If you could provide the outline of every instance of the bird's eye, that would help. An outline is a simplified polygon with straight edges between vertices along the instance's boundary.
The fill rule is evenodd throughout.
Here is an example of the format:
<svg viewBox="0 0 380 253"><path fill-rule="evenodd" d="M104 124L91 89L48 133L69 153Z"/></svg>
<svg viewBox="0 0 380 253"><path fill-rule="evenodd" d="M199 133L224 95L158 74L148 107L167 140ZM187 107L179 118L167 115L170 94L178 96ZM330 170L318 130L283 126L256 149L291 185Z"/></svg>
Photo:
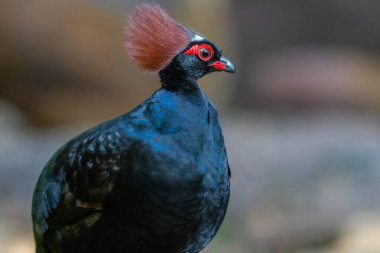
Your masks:
<svg viewBox="0 0 380 253"><path fill-rule="evenodd" d="M212 58L214 54L214 50L213 49L210 45L206 44L202 44L200 45L194 45L186 51L185 50L184 54L189 55L197 55L202 61L207 62Z"/></svg>
<svg viewBox="0 0 380 253"><path fill-rule="evenodd" d="M202 61L206 62L210 60L212 58L213 54L213 48L212 50L211 46L207 45L201 45L198 52L198 56Z"/></svg>
<svg viewBox="0 0 380 253"><path fill-rule="evenodd" d="M209 57L210 53L206 48L202 48L204 49L201 49L201 55L204 59L205 58Z"/></svg>

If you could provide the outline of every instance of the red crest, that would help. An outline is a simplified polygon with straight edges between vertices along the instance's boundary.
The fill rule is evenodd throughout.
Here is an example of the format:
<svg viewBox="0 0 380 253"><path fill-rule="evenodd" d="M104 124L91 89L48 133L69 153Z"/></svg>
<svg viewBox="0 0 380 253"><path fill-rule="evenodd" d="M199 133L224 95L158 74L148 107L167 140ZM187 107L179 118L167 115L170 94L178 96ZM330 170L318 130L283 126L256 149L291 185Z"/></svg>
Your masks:
<svg viewBox="0 0 380 253"><path fill-rule="evenodd" d="M190 41L190 40L184 27L174 21L161 7L156 4L151 4L145 3L136 7L133 13L128 17L128 23L125 28L125 35L126 37L125 46L130 57L141 67L146 70L156 72L166 67L178 53L186 47Z"/></svg>

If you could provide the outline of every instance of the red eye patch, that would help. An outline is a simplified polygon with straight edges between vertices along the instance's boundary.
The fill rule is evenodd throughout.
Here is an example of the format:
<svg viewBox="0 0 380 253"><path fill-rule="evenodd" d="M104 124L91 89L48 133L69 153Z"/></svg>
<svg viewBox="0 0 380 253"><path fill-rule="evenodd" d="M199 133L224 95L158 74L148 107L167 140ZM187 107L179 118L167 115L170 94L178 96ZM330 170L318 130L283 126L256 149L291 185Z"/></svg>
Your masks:
<svg viewBox="0 0 380 253"><path fill-rule="evenodd" d="M214 51L212 47L210 45L206 44L203 44L199 45L195 45L191 47L191 48L184 52L187 55L197 55L202 61L206 62L210 60L213 56L214 55Z"/></svg>

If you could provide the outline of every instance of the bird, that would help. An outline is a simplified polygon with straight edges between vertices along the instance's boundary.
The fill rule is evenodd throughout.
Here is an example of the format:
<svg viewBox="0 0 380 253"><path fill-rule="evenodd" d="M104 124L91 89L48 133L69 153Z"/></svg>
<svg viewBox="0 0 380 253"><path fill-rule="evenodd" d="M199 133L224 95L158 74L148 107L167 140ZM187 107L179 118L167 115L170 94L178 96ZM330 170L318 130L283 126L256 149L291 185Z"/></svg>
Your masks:
<svg viewBox="0 0 380 253"><path fill-rule="evenodd" d="M141 3L130 13L125 29L125 49L133 61L145 71L158 73L161 85L151 96L131 111L100 124L74 137L56 151L44 167L39 177L33 194L32 209L33 229L37 253L197 253L207 246L216 234L225 216L230 196L230 168L217 110L197 83L200 78L212 72L235 72L234 66L214 43L192 29L178 23L158 3Z"/></svg>

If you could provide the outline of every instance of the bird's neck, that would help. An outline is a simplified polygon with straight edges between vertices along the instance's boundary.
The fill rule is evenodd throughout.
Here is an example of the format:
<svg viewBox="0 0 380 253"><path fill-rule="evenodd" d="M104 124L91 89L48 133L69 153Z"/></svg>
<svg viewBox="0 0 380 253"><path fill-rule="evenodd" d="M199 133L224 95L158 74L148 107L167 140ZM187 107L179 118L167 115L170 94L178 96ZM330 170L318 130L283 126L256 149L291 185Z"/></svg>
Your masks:
<svg viewBox="0 0 380 253"><path fill-rule="evenodd" d="M177 111L186 110L191 110L191 107L194 111L203 112L203 111L207 112L208 110L209 101L207 97L196 82L193 84L189 83L185 83L186 86L181 88L176 88L172 89L172 87L163 86L160 91L160 102L161 106L167 106L171 107L176 108ZM182 116L186 116L186 114Z"/></svg>
<svg viewBox="0 0 380 253"><path fill-rule="evenodd" d="M157 122L162 120L162 124L168 127L173 124L177 125L186 122L186 124L192 121L195 125L199 125L201 122L205 121L205 125L207 125L207 120L209 112L209 100L199 87L196 89L190 91L182 89L180 90L171 90L164 87L154 94L150 100L155 106L148 109L152 112L152 115L157 115Z"/></svg>
<svg viewBox="0 0 380 253"><path fill-rule="evenodd" d="M194 92L198 93L200 90L199 86L197 82L197 78L192 75L187 71L178 66L174 63L173 62L170 66L164 69L159 72L160 81L162 85L163 88L169 90L173 91Z"/></svg>

